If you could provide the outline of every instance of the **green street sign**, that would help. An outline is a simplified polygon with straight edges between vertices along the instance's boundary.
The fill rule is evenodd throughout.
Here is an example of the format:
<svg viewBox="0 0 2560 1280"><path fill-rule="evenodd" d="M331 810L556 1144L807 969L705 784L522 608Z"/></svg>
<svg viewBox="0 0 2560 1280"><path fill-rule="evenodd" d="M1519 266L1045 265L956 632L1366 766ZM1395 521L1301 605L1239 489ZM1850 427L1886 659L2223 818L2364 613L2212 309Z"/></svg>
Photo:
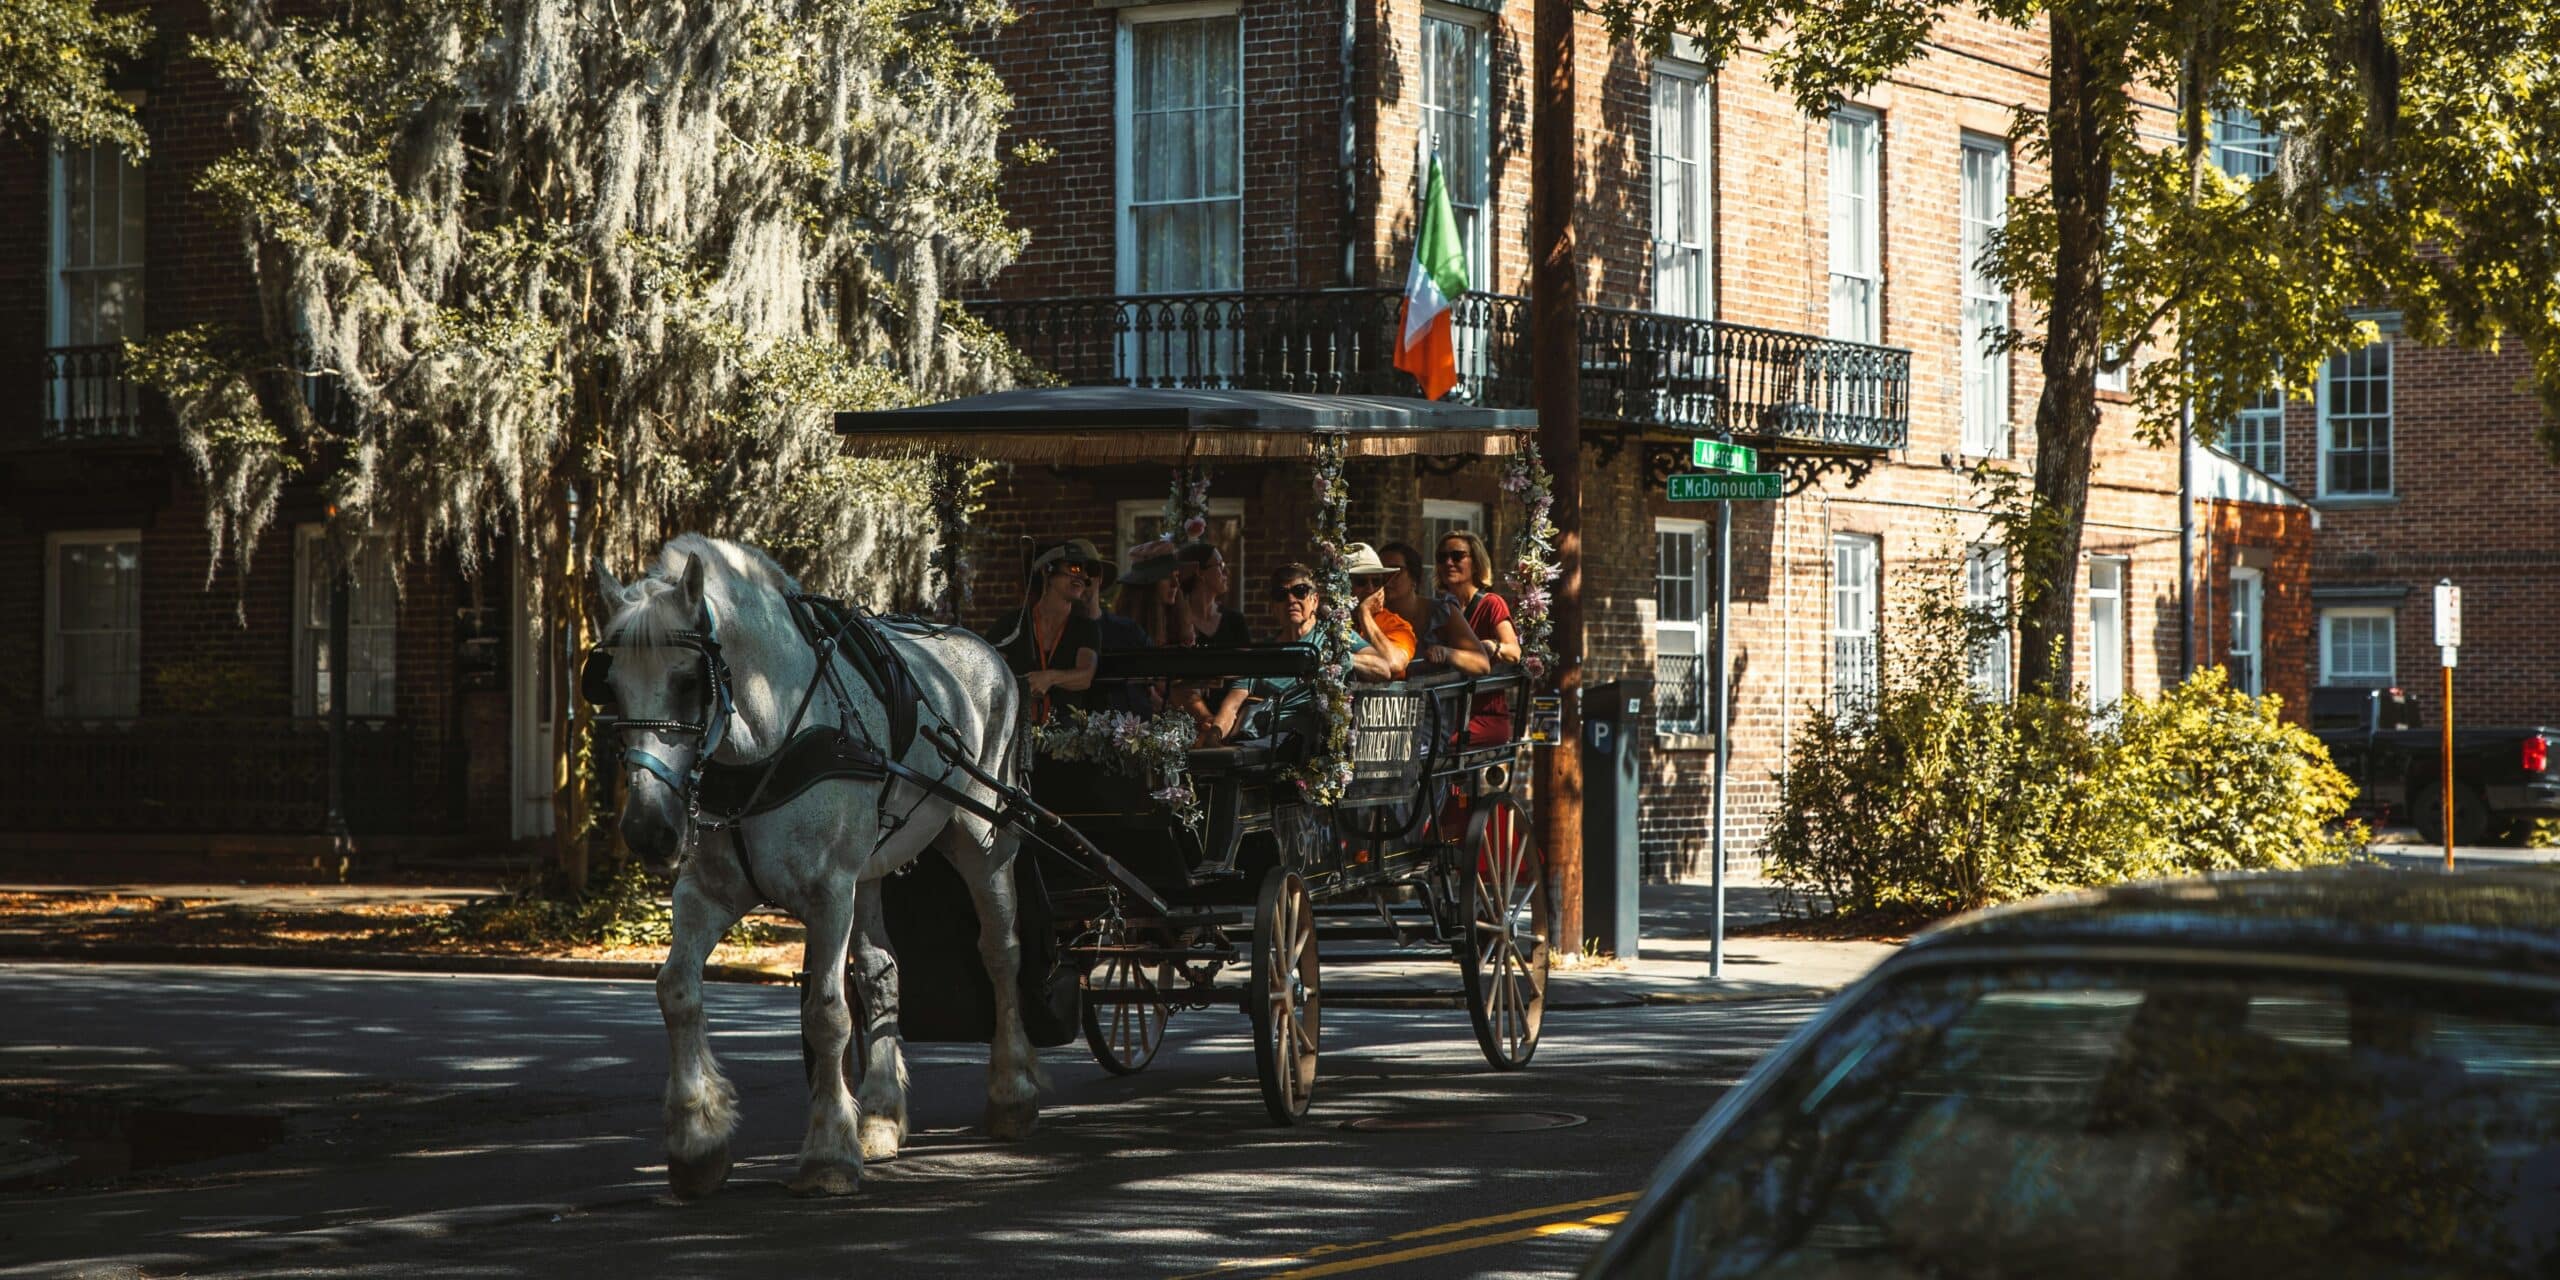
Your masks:
<svg viewBox="0 0 2560 1280"><path fill-rule="evenodd" d="M1685 473L1668 476L1668 497L1670 501L1775 500L1781 497L1783 473L1724 474L1714 473Z"/></svg>
<svg viewBox="0 0 2560 1280"><path fill-rule="evenodd" d="M1693 440L1693 465L1703 470L1745 474L1755 473L1759 471L1756 455L1751 448L1699 438Z"/></svg>

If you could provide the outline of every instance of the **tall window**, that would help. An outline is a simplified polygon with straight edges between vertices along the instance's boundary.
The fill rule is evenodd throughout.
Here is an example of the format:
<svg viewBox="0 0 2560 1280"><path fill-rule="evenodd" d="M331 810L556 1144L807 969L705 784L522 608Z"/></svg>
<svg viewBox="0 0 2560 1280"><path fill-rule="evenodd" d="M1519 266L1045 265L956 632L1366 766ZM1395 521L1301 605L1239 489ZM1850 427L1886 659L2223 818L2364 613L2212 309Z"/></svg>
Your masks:
<svg viewBox="0 0 2560 1280"><path fill-rule="evenodd" d="M1652 127L1655 182L1654 231L1654 311L1668 315L1703 318L1713 314L1709 251L1710 206L1706 83L1696 69L1682 64L1656 63L1653 81Z"/></svg>
<svg viewBox="0 0 2560 1280"><path fill-rule="evenodd" d="M1439 542L1452 532L1471 531L1490 542L1492 535L1483 503L1425 498L1423 505L1424 551L1436 558Z"/></svg>
<svg viewBox="0 0 2560 1280"><path fill-rule="evenodd" d="M52 153L49 316L48 346L69 349L55 354L47 406L48 421L81 434L120 433L139 427L139 390L122 376L121 341L143 335L145 196L143 173L114 145L57 147Z"/></svg>
<svg viewBox="0 0 2560 1280"><path fill-rule="evenodd" d="M2261 660L2263 605L2263 574L2255 568L2239 567L2233 570L2230 585L2232 604L2230 641L2225 662L2231 686L2236 690L2253 695L2264 693Z"/></svg>
<svg viewBox="0 0 2560 1280"><path fill-rule="evenodd" d="M2263 179L2273 173L2280 143L2279 135L2262 127L2256 117L2246 110L2237 108L2213 112L2210 130L2210 150L2213 163L2231 177L2247 181Z"/></svg>
<svg viewBox="0 0 2560 1280"><path fill-rule="evenodd" d="M2278 481L2284 477L2284 419L2285 397L2281 387L2258 392L2223 432L2221 446L2226 454Z"/></svg>
<svg viewBox="0 0 2560 1280"><path fill-rule="evenodd" d="M2331 358L2324 370L2319 399L2321 472L2320 491L2323 495L2388 495L2393 492L2392 461L2393 396L2391 344L2385 340Z"/></svg>
<svg viewBox="0 0 2560 1280"><path fill-rule="evenodd" d="M1873 708L1879 687L1880 542L1875 537L1843 534L1832 538L1833 571L1831 636L1832 646L1832 702L1836 715Z"/></svg>
<svg viewBox="0 0 2560 1280"><path fill-rule="evenodd" d="M2103 711L2113 707L2123 697L2126 656L2125 595L2127 560L2114 557L2093 557L2089 564L2088 606L2091 639L2088 687L2092 708Z"/></svg>
<svg viewBox="0 0 2560 1280"><path fill-rule="evenodd" d="M45 651L45 713L58 718L130 718L139 712L139 533L124 531L50 534L46 544Z"/></svg>
<svg viewBox="0 0 2560 1280"><path fill-rule="evenodd" d="M2009 187L2009 159L2004 143L1967 136L1961 147L1961 237L1963 296L1963 452L1981 456L2004 456L2010 451L2010 405L2009 354L1997 349L1994 334L2008 325L2009 295L1982 263L1994 232L2004 224Z"/></svg>
<svg viewBox="0 0 2560 1280"><path fill-rule="evenodd" d="M385 717L396 713L397 590L393 574L392 544L387 537L363 537L358 543L348 570L348 715L362 717ZM333 577L338 565L329 554L322 525L308 524L297 527L296 648L294 702L297 716L324 716L331 713L330 623Z"/></svg>
<svg viewBox="0 0 2560 1280"><path fill-rule="evenodd" d="M1246 507L1243 499L1213 497L1209 501L1206 531L1200 540L1218 548L1227 567L1231 597L1226 603L1258 623L1261 615L1247 609L1251 592L1260 590L1260 582L1248 582L1242 531ZM1121 500L1115 513L1119 568L1124 571L1130 566L1130 551L1138 545L1162 536L1165 526L1162 501L1152 499Z"/></svg>
<svg viewBox="0 0 2560 1280"><path fill-rule="evenodd" d="M1486 290L1491 282L1489 244L1485 212L1488 201L1489 113L1488 109L1489 47L1482 20L1474 15L1434 10L1424 15L1421 26L1422 126L1428 146L1436 149L1442 163L1447 193L1466 252L1471 286Z"/></svg>
<svg viewBox="0 0 2560 1280"><path fill-rule="evenodd" d="M1979 545L1968 549L1966 563L1965 604L1974 628L1971 656L1971 683L1976 691L1989 698L2005 700L2011 692L2009 613L2009 573L2005 550L1997 545Z"/></svg>
<svg viewBox="0 0 2560 1280"><path fill-rule="evenodd" d="M1869 343L1881 342L1880 162L1879 153L1880 117L1870 111L1842 106L1830 116L1829 155L1830 337Z"/></svg>
<svg viewBox="0 0 2560 1280"><path fill-rule="evenodd" d="M1704 525L1696 520L1657 520L1657 606L1655 626L1657 727L1663 732L1703 732L1706 716L1705 696L1710 682L1703 673L1706 567L1702 553Z"/></svg>
<svg viewBox="0 0 2560 1280"><path fill-rule="evenodd" d="M1149 293L1226 290L1241 286L1241 52L1239 20L1234 14L1150 20L1135 10L1121 28L1121 287L1124 292Z"/></svg>
<svg viewBox="0 0 2560 1280"><path fill-rule="evenodd" d="M2389 608L2360 607L2323 609L2320 614L2321 684L2335 686L2388 687L2396 681L2396 614Z"/></svg>

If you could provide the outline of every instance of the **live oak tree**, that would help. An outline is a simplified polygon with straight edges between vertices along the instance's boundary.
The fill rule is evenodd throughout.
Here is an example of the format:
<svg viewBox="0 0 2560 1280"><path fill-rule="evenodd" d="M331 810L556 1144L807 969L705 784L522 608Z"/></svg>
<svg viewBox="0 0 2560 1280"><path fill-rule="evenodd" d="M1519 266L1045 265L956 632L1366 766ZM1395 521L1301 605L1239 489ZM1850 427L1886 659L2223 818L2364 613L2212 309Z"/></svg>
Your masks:
<svg viewBox="0 0 2560 1280"><path fill-rule="evenodd" d="M928 465L847 458L831 431L831 414L976 388L994 375L999 347L944 303L944 284L983 278L1018 247L995 202L1002 87L959 43L1004 18L1003 0L353 0L288 15L264 0L217 0L215 34L192 45L239 97L242 144L209 168L201 191L237 217L259 294L254 330L199 327L162 336L138 353L143 376L170 394L185 446L209 492L210 553L244 569L288 482L310 484L333 508L332 532L389 535L408 557L449 549L469 569L504 544L536 587L555 655L583 640L588 565L604 556L626 573L667 536L689 528L744 538L775 551L813 587L879 603L918 598L932 541ZM587 814L577 769L560 759L559 831L571 864ZM561 680L552 710L564 753L585 739L584 715Z"/></svg>
<svg viewBox="0 0 2560 1280"><path fill-rule="evenodd" d="M144 153L146 141L131 105L113 88L111 70L117 62L140 54L151 32L140 12L100 13L90 0L0 0L0 131L73 144L114 143L136 157Z"/></svg>
<svg viewBox="0 0 2560 1280"><path fill-rule="evenodd" d="M2073 590L2099 414L2094 385L2103 363L2129 361L2142 438L2157 446L2175 441L2189 405L2197 435L2209 441L2253 396L2279 386L2304 396L2329 355L2374 341L2376 313L2397 313L2402 332L2421 342L2529 348L2539 394L2560 414L2560 65L2560 9L2512 0L1980 0L1601 0L1616 30L1662 41L1683 32L1719 67L1745 48L1766 52L1771 77L1806 113L1824 113L1934 52L1948 22L1968 16L2028 33L2046 47L2047 100L2016 111L2010 140L2048 175L2042 187L2019 194L1985 258L1996 277L2032 302L2030 324L1996 336L2041 363L2032 494L2004 529L2019 565L2022 684L2068 687ZM2215 121L2251 119L2278 138L2272 173L2236 181L2213 162ZM2542 438L2560 450L2549 418Z"/></svg>

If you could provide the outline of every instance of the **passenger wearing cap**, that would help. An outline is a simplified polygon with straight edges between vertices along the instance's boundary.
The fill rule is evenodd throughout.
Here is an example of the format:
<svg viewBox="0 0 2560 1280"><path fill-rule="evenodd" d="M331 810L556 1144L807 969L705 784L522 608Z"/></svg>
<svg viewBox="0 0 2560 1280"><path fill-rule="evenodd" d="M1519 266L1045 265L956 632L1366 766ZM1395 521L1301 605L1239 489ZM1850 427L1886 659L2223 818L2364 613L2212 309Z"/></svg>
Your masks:
<svg viewBox="0 0 2560 1280"><path fill-rule="evenodd" d="M1357 602L1352 615L1354 630L1388 666L1391 679L1403 679L1417 647L1414 628L1385 604L1385 587L1394 570L1388 567L1370 544L1354 542L1344 548L1344 572L1350 577Z"/></svg>
<svg viewBox="0 0 2560 1280"><path fill-rule="evenodd" d="M1027 588L1031 602L992 629L993 643L1025 686L1032 723L1044 723L1051 717L1056 701L1054 694L1085 691L1091 687L1101 645L1098 628L1084 606L1096 587L1102 560L1090 541L1074 539L1047 548L1034 560Z"/></svg>

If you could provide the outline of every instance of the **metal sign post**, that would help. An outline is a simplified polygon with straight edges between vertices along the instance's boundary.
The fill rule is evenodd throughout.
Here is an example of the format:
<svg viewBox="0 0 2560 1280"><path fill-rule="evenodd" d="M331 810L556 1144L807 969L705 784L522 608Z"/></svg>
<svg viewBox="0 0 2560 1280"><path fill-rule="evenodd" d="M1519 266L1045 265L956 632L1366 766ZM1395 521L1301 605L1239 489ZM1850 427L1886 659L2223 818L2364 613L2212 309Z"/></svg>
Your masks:
<svg viewBox="0 0 2560 1280"><path fill-rule="evenodd" d="M2453 872L2455 865L2454 715L2453 682L2461 636L2461 589L2445 577L2436 585L2434 595L2435 619L2435 642L2440 649L2442 675L2441 794L2445 872Z"/></svg>
<svg viewBox="0 0 2560 1280"><path fill-rule="evenodd" d="M1730 606L1731 500L1717 503L1715 582L1717 610L1711 644L1714 685L1706 692L1710 700L1714 758L1711 789L1713 820L1711 839L1712 889L1714 903L1710 956L1710 979L1720 978L1726 910L1727 763L1729 759L1727 695L1729 650L1727 642Z"/></svg>

